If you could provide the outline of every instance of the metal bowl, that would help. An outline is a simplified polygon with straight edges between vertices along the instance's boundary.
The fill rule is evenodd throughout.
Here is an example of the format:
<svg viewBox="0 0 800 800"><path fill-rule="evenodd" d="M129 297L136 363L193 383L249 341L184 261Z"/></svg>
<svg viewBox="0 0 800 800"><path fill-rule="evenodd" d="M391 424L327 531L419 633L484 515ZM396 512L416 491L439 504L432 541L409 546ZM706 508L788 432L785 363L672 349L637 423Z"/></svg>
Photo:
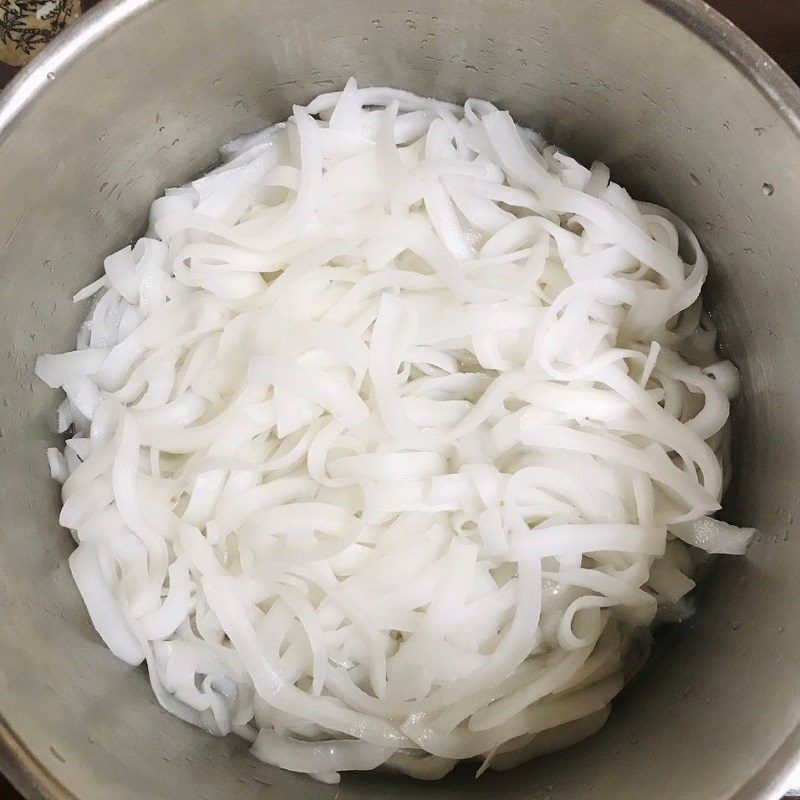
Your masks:
<svg viewBox="0 0 800 800"><path fill-rule="evenodd" d="M0 531L0 765L29 798L100 800L296 797L399 800L412 791L421 798L594 798L598 800L777 798L800 751L800 615L796 614L800 568L800 305L800 90L743 34L699 0L388 0L107 0L67 32L10 85L0 102L0 397ZM738 477L727 508L730 518L762 530L746 558L720 562L704 591L696 617L678 631L616 704L610 723L590 741L505 774L474 779L465 772L432 786L378 775L348 775L337 789L259 764L236 739L218 740L173 718L156 707L144 673L114 659L91 628L65 564L72 542L56 522L59 498L44 461L55 397L31 376L35 354L68 348L82 313L68 298L100 272L101 257L141 233L151 199L209 166L220 143L290 114L291 104L343 83L351 73L363 84L389 84L444 98L488 97L583 159L601 158L636 195L668 205L692 224L713 260L707 298L720 323L725 351L742 369L745 389L738 420Z"/></svg>

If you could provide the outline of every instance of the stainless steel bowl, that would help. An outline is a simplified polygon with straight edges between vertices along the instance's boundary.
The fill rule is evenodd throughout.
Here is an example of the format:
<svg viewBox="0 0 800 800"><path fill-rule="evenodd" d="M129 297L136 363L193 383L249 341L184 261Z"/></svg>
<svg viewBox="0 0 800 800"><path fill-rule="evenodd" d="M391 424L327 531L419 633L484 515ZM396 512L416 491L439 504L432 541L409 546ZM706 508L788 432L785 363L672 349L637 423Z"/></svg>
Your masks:
<svg viewBox="0 0 800 800"><path fill-rule="evenodd" d="M777 798L800 751L800 622L797 581L800 570L800 303L800 90L739 31L699 0L340 0L108 0L68 32L9 87L0 103L0 430L0 752L0 764L29 798L96 800L300 797L398 800L412 791L423 798L595 798L602 800ZM68 298L100 271L101 257L141 232L150 200L209 166L220 143L288 115L291 104L343 83L353 73L364 84L389 84L444 98L488 97L583 159L600 158L639 196L666 204L692 223L714 262L707 296L721 323L724 348L743 370L745 395L739 409L737 482L729 501L729 516L762 530L745 560L727 559L714 572L693 622L682 628L621 698L607 727L588 742L504 775L474 779L465 773L434 786L378 776L348 776L338 789L260 765L239 741L215 739L170 717L156 706L143 671L117 662L94 635L65 565L72 542L57 525L58 491L48 477L44 456L55 398L31 376L35 354L70 347L81 313Z"/></svg>

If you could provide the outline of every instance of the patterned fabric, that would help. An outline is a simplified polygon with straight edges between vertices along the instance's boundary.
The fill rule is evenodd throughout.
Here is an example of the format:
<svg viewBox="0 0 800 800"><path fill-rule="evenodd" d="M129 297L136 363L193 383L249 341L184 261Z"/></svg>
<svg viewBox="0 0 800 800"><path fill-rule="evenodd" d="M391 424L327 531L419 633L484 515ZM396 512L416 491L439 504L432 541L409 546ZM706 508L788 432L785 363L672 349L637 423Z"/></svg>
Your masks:
<svg viewBox="0 0 800 800"><path fill-rule="evenodd" d="M81 10L79 0L5 0L0 6L0 60L11 66L23 66L51 40L79 15Z"/></svg>

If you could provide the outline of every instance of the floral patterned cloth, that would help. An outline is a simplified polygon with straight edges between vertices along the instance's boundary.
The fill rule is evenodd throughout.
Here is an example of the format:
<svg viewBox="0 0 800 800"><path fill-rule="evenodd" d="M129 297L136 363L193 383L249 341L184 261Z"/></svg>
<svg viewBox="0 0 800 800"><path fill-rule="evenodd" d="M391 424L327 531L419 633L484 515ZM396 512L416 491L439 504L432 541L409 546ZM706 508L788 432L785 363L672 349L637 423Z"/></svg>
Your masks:
<svg viewBox="0 0 800 800"><path fill-rule="evenodd" d="M5 0L0 6L0 60L11 66L20 66L25 64L68 24L78 17L81 11L79 0Z"/></svg>
<svg viewBox="0 0 800 800"><path fill-rule="evenodd" d="M0 89L51 40L66 27L76 20L85 9L95 4L99 0L0 0Z"/></svg>

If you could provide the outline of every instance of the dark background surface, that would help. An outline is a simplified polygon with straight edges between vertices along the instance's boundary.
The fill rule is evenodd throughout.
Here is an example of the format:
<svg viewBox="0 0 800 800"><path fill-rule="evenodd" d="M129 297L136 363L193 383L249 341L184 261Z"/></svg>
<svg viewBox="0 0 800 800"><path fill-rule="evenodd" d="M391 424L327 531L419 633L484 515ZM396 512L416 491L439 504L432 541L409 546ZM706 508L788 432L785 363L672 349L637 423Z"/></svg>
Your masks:
<svg viewBox="0 0 800 800"><path fill-rule="evenodd" d="M796 82L800 83L800 0L709 0L710 4L719 10L741 28L772 56L791 76ZM17 73L19 67L8 64L4 55L18 41L16 32L4 29L4 24L8 19L11 0L0 0L0 41L5 40L7 51L0 50L0 89ZM20 61L30 54L22 52L22 48L33 50L38 49L38 45L58 31L47 31L36 37L37 44L26 46L22 43L16 47L16 56L7 60ZM22 800L19 796L0 775L0 800ZM97 0L82 0L84 9L96 4ZM70 0L61 0L65 6L71 5ZM35 0L31 0L30 5L36 6ZM55 26L61 21L56 19Z"/></svg>

